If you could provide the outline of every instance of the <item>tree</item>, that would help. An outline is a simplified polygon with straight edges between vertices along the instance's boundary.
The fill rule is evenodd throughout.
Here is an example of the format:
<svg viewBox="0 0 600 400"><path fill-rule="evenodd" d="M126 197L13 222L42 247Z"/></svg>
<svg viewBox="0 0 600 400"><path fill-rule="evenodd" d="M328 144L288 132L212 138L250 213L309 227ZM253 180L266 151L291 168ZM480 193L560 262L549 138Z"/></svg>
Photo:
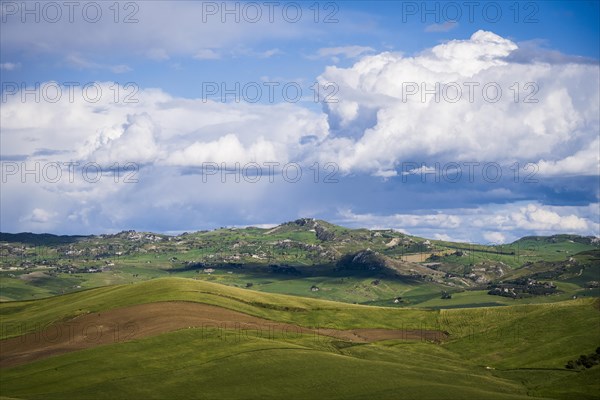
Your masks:
<svg viewBox="0 0 600 400"><path fill-rule="evenodd" d="M581 364L586 368L590 368L594 365L593 360L586 355L581 355L580 358Z"/></svg>

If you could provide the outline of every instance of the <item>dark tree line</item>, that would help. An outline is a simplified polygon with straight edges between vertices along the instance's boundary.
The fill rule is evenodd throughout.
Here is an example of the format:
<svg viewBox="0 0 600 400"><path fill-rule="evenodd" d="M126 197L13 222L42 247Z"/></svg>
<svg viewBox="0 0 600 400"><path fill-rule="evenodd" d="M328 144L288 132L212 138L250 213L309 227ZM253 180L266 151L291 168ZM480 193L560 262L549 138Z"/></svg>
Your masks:
<svg viewBox="0 0 600 400"><path fill-rule="evenodd" d="M574 360L569 360L566 365L566 369L579 369L584 367L586 368L590 368L596 365L600 364L600 347L598 347L595 352L588 355L581 355L578 359Z"/></svg>

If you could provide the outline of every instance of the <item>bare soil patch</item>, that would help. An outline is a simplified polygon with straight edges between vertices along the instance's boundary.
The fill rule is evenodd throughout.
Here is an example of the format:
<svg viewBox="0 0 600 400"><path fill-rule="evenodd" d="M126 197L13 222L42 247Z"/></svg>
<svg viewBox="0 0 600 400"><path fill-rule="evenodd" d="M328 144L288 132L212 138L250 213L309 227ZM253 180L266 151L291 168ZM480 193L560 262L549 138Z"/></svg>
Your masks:
<svg viewBox="0 0 600 400"><path fill-rule="evenodd" d="M66 321L41 327L35 332L0 341L0 368L10 367L24 364L48 357L106 344L123 342L188 328L202 329L202 334L208 338L240 336L270 338L292 338L301 334L312 334L316 337L327 336L350 342L366 343L388 339L441 341L447 336L441 331L417 330L363 329L342 330L306 328L291 324L281 323L206 304L189 302L158 302L109 310L104 312L81 315Z"/></svg>

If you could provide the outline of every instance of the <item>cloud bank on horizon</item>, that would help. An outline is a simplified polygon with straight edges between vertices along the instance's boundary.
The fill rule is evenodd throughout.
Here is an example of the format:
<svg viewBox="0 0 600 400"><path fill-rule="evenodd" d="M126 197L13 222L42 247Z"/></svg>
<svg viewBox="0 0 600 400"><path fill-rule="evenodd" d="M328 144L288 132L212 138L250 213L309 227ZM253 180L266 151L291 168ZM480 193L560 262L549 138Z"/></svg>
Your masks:
<svg viewBox="0 0 600 400"><path fill-rule="evenodd" d="M572 55L536 44L525 33L520 41L474 24L421 21L416 35L442 35L419 49L394 48L375 33L369 40L349 34L377 17L362 9L351 9L333 27L302 21L290 25L285 19L251 25L207 20L206 24L193 24L191 9L198 11L199 3L178 3L171 11L182 18L169 24L159 24L167 2L156 2L132 25L73 22L69 34L55 26L19 23L3 8L2 39L2 110L0 116L0 154L2 165L1 230L67 233L98 233L128 229L168 232L185 231L229 225L272 224L300 217L317 217L352 227L392 228L433 238L490 243L504 243L525 235L565 233L600 236L600 68L594 54ZM373 31L384 30L385 22L373 22ZM466 38L455 30L471 28ZM47 63L43 71L32 63ZM103 60L90 54L107 54ZM256 74L254 78L240 61Z"/></svg>

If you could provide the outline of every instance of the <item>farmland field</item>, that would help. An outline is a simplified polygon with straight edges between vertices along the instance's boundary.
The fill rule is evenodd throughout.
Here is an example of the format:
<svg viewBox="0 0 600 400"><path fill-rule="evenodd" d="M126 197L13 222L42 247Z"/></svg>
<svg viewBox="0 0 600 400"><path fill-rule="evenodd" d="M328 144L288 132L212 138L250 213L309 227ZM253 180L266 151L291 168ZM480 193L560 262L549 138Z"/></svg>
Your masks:
<svg viewBox="0 0 600 400"><path fill-rule="evenodd" d="M167 278L141 283L95 289L41 300L0 304L4 325L2 346L18 342L23 359L17 362L8 347L2 347L1 373L2 394L10 398L28 399L101 398L166 398L174 394L192 398L277 398L283 394L297 398L310 398L315 391L333 398L362 398L374 393L381 398L394 398L398 393L413 398L481 398L514 399L537 398L598 398L599 368L573 372L564 368L566 361L595 350L599 341L598 325L600 310L598 300L587 299L546 304L469 309L421 310L364 306L264 293L187 279ZM372 340L336 332L382 329L413 334ZM44 355L43 349L57 347L56 326L71 327L70 347ZM426 331L445 332L438 337L417 334ZM107 325L104 331L82 329ZM38 356L27 359L28 348ZM31 332L25 343L19 336ZM36 384L31 384L31 376L36 376Z"/></svg>
<svg viewBox="0 0 600 400"><path fill-rule="evenodd" d="M3 235L0 280L0 385L2 397L8 399L131 399L196 398L200 399L293 398L361 398L588 399L599 398L597 350L600 345L599 255L596 238L568 236L526 238L507 246L477 245L423 239L390 231L350 230L321 221L299 220L271 228L222 229L175 236L128 232L98 237ZM326 237L317 240L312 226L320 226Z"/></svg>

